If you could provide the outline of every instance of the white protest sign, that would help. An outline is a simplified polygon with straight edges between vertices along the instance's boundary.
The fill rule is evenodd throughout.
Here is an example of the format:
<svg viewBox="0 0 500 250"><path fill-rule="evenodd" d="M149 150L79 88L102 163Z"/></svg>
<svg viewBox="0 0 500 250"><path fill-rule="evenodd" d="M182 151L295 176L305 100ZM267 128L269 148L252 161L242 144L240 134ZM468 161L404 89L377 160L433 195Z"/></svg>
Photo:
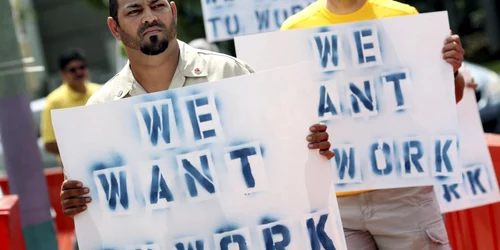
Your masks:
<svg viewBox="0 0 500 250"><path fill-rule="evenodd" d="M259 71L263 71L300 62L309 62L314 74L321 82L317 88L319 95L314 111L318 120L327 123L331 143L336 155L331 161L337 191L348 191L405 187L461 182L461 165L458 151L459 133L452 68L441 57L445 39L449 34L448 18L446 12L440 12L321 27L274 32L235 38L237 56Z"/></svg>
<svg viewBox="0 0 500 250"><path fill-rule="evenodd" d="M316 0L260 0L256 1L250 0L201 0L206 37L209 42L227 40L231 39L237 36L273 31L279 30L283 22L289 17L297 13Z"/></svg>
<svg viewBox="0 0 500 250"><path fill-rule="evenodd" d="M300 70L305 65L295 65L274 71L238 77L96 105L53 111L53 122L62 158L68 178L81 181L90 188L93 201L85 212L75 218L76 230L80 249L215 249L219 250L238 249L273 249L277 247L289 249L346 249L343 232L328 161L315 150L308 150L306 137L312 124L316 124L316 116L309 111L315 108L316 92L309 73Z"/></svg>
<svg viewBox="0 0 500 250"><path fill-rule="evenodd" d="M466 87L463 98L458 105L460 126L460 155L463 166L463 182L460 184L444 184L435 186L435 190L440 204L441 210L444 213L467 209L498 202L500 201L500 194L495 172L483 131L474 91Z"/></svg>

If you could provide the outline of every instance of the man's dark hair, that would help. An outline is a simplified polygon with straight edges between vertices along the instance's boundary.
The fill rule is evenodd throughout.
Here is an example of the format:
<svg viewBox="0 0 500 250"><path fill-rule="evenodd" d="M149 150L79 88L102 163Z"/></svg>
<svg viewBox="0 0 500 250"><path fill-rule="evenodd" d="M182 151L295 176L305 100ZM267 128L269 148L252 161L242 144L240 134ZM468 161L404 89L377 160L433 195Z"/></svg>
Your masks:
<svg viewBox="0 0 500 250"><path fill-rule="evenodd" d="M119 27L118 16L118 0L109 0L109 16L113 18Z"/></svg>
<svg viewBox="0 0 500 250"><path fill-rule="evenodd" d="M113 18L119 27L118 14L118 0L109 0L109 16ZM170 2L168 1L167 2L170 6Z"/></svg>
<svg viewBox="0 0 500 250"><path fill-rule="evenodd" d="M82 49L76 48L72 48L64 51L59 57L59 66L61 71L65 69L68 64L72 61L77 60L81 61L86 64L86 58L84 53Z"/></svg>

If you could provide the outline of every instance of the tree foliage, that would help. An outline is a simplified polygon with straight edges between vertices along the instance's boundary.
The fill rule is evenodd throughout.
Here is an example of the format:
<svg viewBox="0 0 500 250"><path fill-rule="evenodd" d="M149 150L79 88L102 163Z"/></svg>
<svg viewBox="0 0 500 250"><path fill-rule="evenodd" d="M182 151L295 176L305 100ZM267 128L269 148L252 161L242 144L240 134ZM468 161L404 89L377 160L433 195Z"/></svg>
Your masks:
<svg viewBox="0 0 500 250"><path fill-rule="evenodd" d="M450 18L450 25L453 32L460 35L466 49L466 56L473 61L483 61L493 59L498 59L500 56L500 45L495 47L494 44L500 44L500 41L493 41L497 38L500 38L500 28L487 31L484 26L495 24L500 25L500 4L498 0L485 0L480 1L474 0L398 0L416 7L420 13L438 11L447 11ZM188 42L196 38L200 38L205 37L205 34L201 4L201 0L177 0L176 4L178 8L178 38L184 41ZM90 5L99 9L107 9L107 0L84 0ZM232 41L217 43L222 50L234 55L234 45ZM485 7L492 8L485 11ZM484 4L488 1L492 4Z"/></svg>

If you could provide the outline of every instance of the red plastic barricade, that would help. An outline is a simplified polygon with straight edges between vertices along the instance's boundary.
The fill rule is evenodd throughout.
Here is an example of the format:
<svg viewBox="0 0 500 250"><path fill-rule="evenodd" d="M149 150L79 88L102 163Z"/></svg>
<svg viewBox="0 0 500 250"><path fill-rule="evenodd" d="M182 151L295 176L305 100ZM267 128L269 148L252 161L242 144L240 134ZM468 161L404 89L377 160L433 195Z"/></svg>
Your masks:
<svg viewBox="0 0 500 250"><path fill-rule="evenodd" d="M72 218L67 217L63 214L62 207L60 201L60 190L62 183L64 180L64 176L62 168L58 167L59 168L52 168L43 170L46 178L49 196L51 207L53 208L56 215L55 220L59 249L62 250L68 249L72 249L72 243L74 235L74 223ZM10 194L7 177L0 177L0 186L5 194ZM1 250L5 248L0 247Z"/></svg>
<svg viewBox="0 0 500 250"><path fill-rule="evenodd" d="M445 217L448 234L451 245L454 250L500 250L500 202L494 204L475 208L446 214ZM486 134L486 138L495 169L498 182L500 180L500 135Z"/></svg>
<svg viewBox="0 0 500 250"><path fill-rule="evenodd" d="M64 177L63 171L61 167L46 169L44 171L46 178L49 195L50 203L56 214L55 222L57 231L62 231L66 232L74 230L74 224L73 219L67 217L63 214L62 207L60 201L60 190ZM5 194L10 194L7 177L0 177L0 186L3 190Z"/></svg>
<svg viewBox="0 0 500 250"><path fill-rule="evenodd" d="M24 250L25 248L21 225L20 216L19 204L18 200L18 196L14 195L8 195L0 198L0 249L5 250Z"/></svg>

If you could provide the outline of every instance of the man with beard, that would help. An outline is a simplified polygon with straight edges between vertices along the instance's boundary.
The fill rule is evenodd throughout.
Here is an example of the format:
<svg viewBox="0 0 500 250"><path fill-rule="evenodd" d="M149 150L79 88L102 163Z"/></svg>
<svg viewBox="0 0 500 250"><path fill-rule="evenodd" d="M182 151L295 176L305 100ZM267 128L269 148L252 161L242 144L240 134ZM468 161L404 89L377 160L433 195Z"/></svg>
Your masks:
<svg viewBox="0 0 500 250"><path fill-rule="evenodd" d="M253 73L253 69L242 61L224 54L192 48L183 42L176 39L176 27L177 11L175 3L164 0L109 0L110 17L108 19L108 26L115 37L123 42L128 55L129 61L123 69L90 98L88 105L121 99L127 97L188 86ZM72 217L86 210L91 198L86 195L91 191L80 182L73 180L66 180L61 187L61 200L64 213L68 216ZM325 124L315 124L309 128L311 133L307 138L309 149L319 150L320 154L330 159L334 156L329 143Z"/></svg>
<svg viewBox="0 0 500 250"><path fill-rule="evenodd" d="M52 125L51 114L51 110L56 109L83 106L89 100L90 96L96 92L101 86L99 84L88 82L88 71L86 65L86 59L83 52L78 49L69 49L60 55L59 60L60 73L63 80L62 85L53 91L47 96L45 106L41 118L41 137L45 145L46 151L57 155L60 163L59 151Z"/></svg>

